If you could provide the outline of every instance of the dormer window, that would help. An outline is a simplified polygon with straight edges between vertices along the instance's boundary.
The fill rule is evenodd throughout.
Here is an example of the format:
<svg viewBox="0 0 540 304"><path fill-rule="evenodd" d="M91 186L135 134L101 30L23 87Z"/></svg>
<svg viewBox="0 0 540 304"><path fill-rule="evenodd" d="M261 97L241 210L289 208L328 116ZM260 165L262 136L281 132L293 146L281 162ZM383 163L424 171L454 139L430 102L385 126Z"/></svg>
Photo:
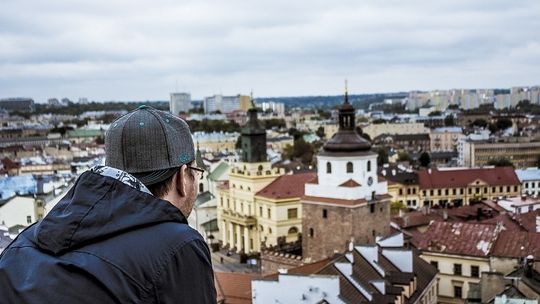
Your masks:
<svg viewBox="0 0 540 304"><path fill-rule="evenodd" d="M346 167L346 172L349 173L353 173L353 163L351 162L347 162Z"/></svg>
<svg viewBox="0 0 540 304"><path fill-rule="evenodd" d="M332 167L330 162L327 162L326 167L326 173L330 174L331 172L332 174Z"/></svg>

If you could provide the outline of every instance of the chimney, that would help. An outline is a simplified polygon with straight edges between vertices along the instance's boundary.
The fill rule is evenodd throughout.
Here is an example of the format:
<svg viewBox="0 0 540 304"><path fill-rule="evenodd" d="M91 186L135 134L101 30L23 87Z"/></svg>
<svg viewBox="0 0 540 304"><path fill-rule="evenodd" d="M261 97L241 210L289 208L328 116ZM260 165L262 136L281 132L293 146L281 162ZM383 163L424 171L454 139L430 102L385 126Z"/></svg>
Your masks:
<svg viewBox="0 0 540 304"><path fill-rule="evenodd" d="M532 255L528 255L526 258L525 263L525 276L532 279L533 275L534 258Z"/></svg>

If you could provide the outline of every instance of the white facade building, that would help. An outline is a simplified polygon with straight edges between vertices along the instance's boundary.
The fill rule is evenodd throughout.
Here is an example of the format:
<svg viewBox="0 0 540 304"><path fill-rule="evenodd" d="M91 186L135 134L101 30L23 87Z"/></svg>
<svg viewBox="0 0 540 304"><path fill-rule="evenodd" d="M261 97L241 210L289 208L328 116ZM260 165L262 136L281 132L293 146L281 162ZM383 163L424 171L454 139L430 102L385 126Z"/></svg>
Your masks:
<svg viewBox="0 0 540 304"><path fill-rule="evenodd" d="M237 110L241 109L240 95L234 96L213 95L213 96L204 98L203 103L204 110L206 114L212 113L218 111L224 114L230 113Z"/></svg>
<svg viewBox="0 0 540 304"><path fill-rule="evenodd" d="M39 219L41 219L43 216L42 206L38 206L38 202L32 197L27 197L15 196L0 206L0 224L8 227L12 227L16 225L28 226Z"/></svg>
<svg viewBox="0 0 540 304"><path fill-rule="evenodd" d="M175 115L177 115L181 112L183 112L188 113L191 108L191 95L188 93L171 93L170 96L170 112Z"/></svg>
<svg viewBox="0 0 540 304"><path fill-rule="evenodd" d="M519 179L522 184L522 194L537 196L540 195L540 168L536 168L529 168L522 170L516 170L516 173Z"/></svg>

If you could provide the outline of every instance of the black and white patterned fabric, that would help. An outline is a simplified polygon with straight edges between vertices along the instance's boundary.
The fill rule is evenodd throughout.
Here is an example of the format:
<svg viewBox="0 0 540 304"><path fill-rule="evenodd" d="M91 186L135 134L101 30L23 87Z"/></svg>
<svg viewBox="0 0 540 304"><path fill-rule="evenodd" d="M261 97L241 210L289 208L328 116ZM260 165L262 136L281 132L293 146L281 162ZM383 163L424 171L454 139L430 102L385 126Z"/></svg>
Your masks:
<svg viewBox="0 0 540 304"><path fill-rule="evenodd" d="M124 171L108 166L99 165L91 168L90 171L101 175L110 177L114 178L123 183L138 190L152 195L152 194L148 188L135 177L128 173Z"/></svg>

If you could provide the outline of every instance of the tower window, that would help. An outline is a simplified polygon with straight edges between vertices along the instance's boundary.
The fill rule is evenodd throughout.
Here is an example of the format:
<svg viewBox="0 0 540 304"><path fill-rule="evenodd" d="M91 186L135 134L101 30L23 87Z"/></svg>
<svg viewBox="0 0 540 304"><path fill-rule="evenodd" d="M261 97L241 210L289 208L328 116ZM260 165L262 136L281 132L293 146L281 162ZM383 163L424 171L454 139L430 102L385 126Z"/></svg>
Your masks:
<svg viewBox="0 0 540 304"><path fill-rule="evenodd" d="M309 236L312 237L314 236L314 230L315 229L311 228L309 230Z"/></svg>
<svg viewBox="0 0 540 304"><path fill-rule="evenodd" d="M353 173L353 163L351 162L347 162L346 167L346 172L349 173Z"/></svg>
<svg viewBox="0 0 540 304"><path fill-rule="evenodd" d="M368 161L367 164L367 172L371 172L371 161Z"/></svg>
<svg viewBox="0 0 540 304"><path fill-rule="evenodd" d="M331 172L332 174L332 167L330 162L327 162L326 167L326 173L330 174Z"/></svg>
<svg viewBox="0 0 540 304"><path fill-rule="evenodd" d="M204 191L204 187L203 183L200 183L199 186L199 193L205 192Z"/></svg>
<svg viewBox="0 0 540 304"><path fill-rule="evenodd" d="M327 218L327 209L323 209L322 217L325 218Z"/></svg>
<svg viewBox="0 0 540 304"><path fill-rule="evenodd" d="M370 213L374 213L375 211L375 204L370 204Z"/></svg>

